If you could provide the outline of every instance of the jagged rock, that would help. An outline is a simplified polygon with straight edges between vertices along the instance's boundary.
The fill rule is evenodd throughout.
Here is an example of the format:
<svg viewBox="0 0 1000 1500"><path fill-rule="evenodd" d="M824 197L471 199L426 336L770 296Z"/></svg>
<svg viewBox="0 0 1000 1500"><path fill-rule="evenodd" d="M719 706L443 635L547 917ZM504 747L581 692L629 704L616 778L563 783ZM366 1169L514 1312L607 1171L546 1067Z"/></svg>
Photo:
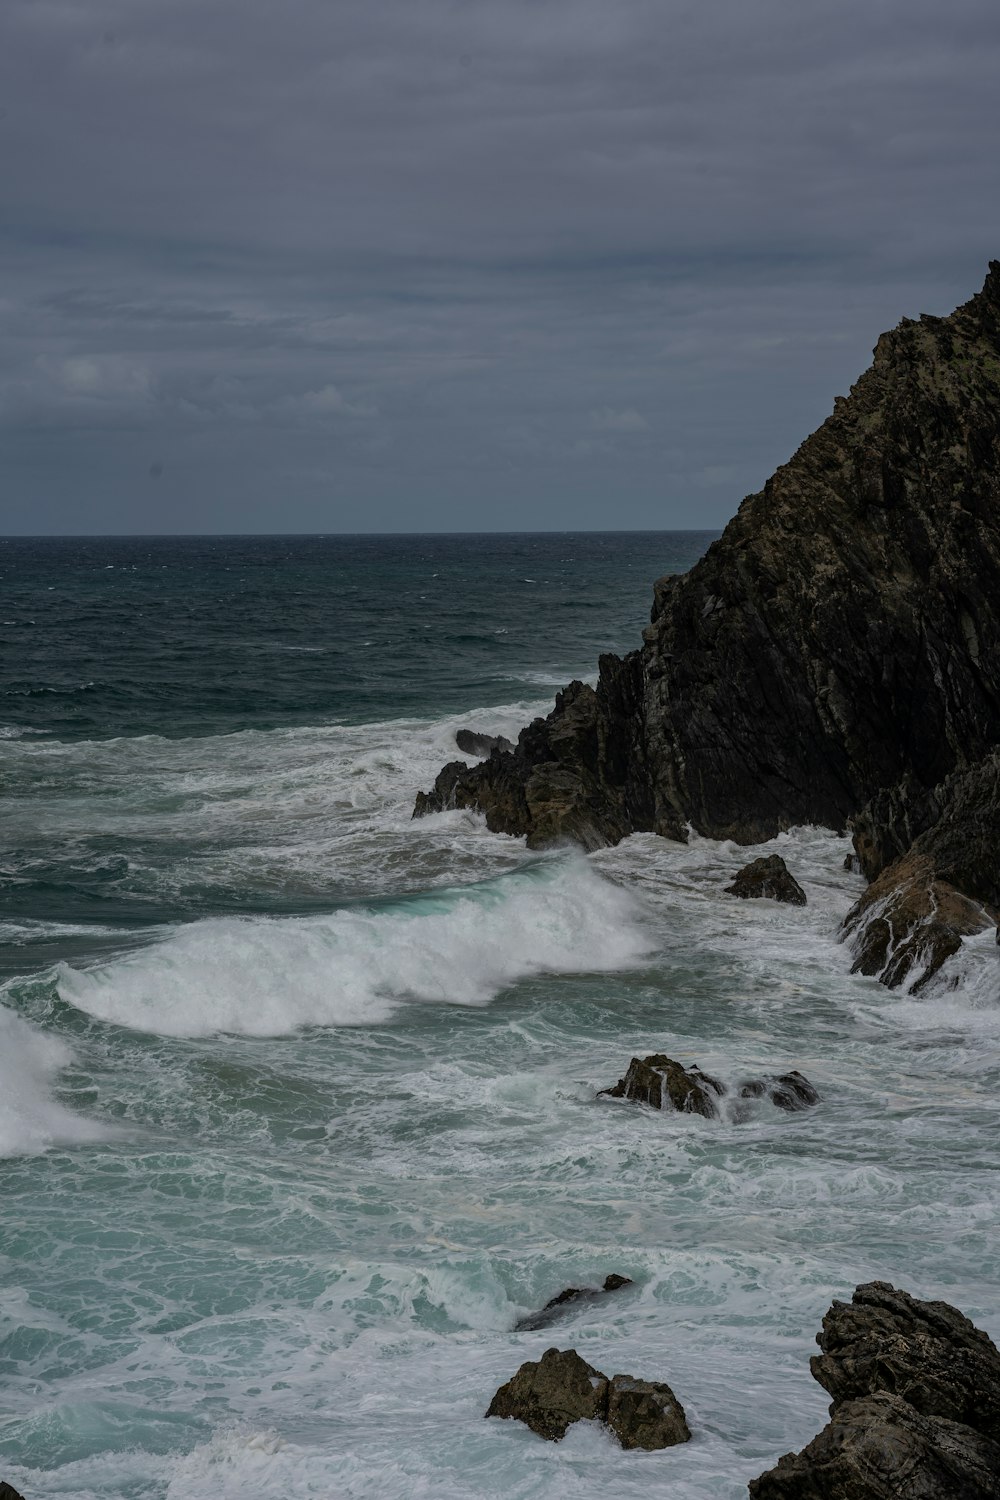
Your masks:
<svg viewBox="0 0 1000 1500"><path fill-rule="evenodd" d="M527 1315L515 1324L515 1331L529 1331L544 1327L554 1321L573 1304L592 1302L602 1295L632 1284L632 1279L612 1272L605 1279L601 1288L567 1288L549 1300L540 1311Z"/></svg>
<svg viewBox="0 0 1000 1500"><path fill-rule="evenodd" d="M466 754L482 757L490 755L494 749L508 754L514 750L514 743L502 735L490 735L461 727L455 734L456 747Z"/></svg>
<svg viewBox="0 0 1000 1500"><path fill-rule="evenodd" d="M642 1059L632 1058L625 1076L609 1089L600 1091L604 1095L624 1098L650 1105L657 1109L668 1108L712 1118L718 1115L716 1099L724 1093L723 1085L696 1067L687 1070L678 1062L664 1054L655 1054Z"/></svg>
<svg viewBox="0 0 1000 1500"><path fill-rule="evenodd" d="M854 955L853 972L875 977L891 989L911 980L911 993L918 993L961 946L963 936L985 930L996 917L937 875L931 856L911 851L882 872L848 913L841 930Z"/></svg>
<svg viewBox="0 0 1000 1500"><path fill-rule="evenodd" d="M805 893L789 871L784 860L779 856L774 854L756 859L742 868L737 874L733 883L725 888L727 892L742 898L765 898L803 906L808 902Z"/></svg>
<svg viewBox="0 0 1000 1500"><path fill-rule="evenodd" d="M1000 1353L986 1333L948 1303L922 1301L881 1281L858 1286L850 1304L835 1301L824 1319L817 1341L823 1353L810 1359L812 1374L837 1403L885 1391L902 1397L921 1414L945 1418L968 1426L1000 1443Z"/></svg>
<svg viewBox="0 0 1000 1500"><path fill-rule="evenodd" d="M818 1104L820 1096L814 1086L797 1069L786 1074L747 1081L740 1086L738 1092L740 1099L767 1096L774 1105L787 1111L795 1112Z"/></svg>
<svg viewBox="0 0 1000 1500"><path fill-rule="evenodd" d="M774 1468L749 1484L750 1500L996 1500L1000 1494L1000 1446L965 1427L946 1420L921 1416L903 1399L882 1393L840 1405L828 1425L798 1454L785 1455Z"/></svg>
<svg viewBox="0 0 1000 1500"><path fill-rule="evenodd" d="M496 1392L485 1415L520 1420L540 1436L552 1440L561 1440L573 1421L601 1416L605 1408L608 1382L606 1377L583 1360L574 1350L560 1351L551 1347L538 1362L529 1361L522 1364L514 1376Z"/></svg>
<svg viewBox="0 0 1000 1500"><path fill-rule="evenodd" d="M513 1378L498 1390L485 1415L522 1420L537 1434L551 1440L561 1440L573 1421L598 1418L607 1424L624 1448L658 1449L689 1440L690 1435L683 1409L668 1384L639 1380L627 1375L615 1375L611 1380L585 1362L574 1350L561 1352L554 1348L545 1351L540 1361L523 1363Z"/></svg>
<svg viewBox="0 0 1000 1500"><path fill-rule="evenodd" d="M822 1353L811 1360L812 1373L833 1398L830 1423L801 1453L783 1457L776 1466L749 1485L751 1500L1000 1500L1000 1354L987 1335L947 1303L921 1301L882 1282L857 1287L851 1305L835 1302L825 1317L818 1340Z"/></svg>
<svg viewBox="0 0 1000 1500"><path fill-rule="evenodd" d="M23 1500L23 1497L11 1486L5 1482L0 1482L0 1500Z"/></svg>
<svg viewBox="0 0 1000 1500"><path fill-rule="evenodd" d="M618 1373L608 1384L605 1422L625 1449L657 1450L690 1440L691 1435L683 1409L667 1383L640 1380Z"/></svg>
<svg viewBox="0 0 1000 1500"><path fill-rule="evenodd" d="M526 835L533 846L569 837L591 845L645 830L684 839L688 823L703 835L754 844L802 822L840 829L878 793L911 778L914 788L934 788L953 772L980 761L1000 743L1000 575L1000 262L992 262L983 291L948 317L907 320L878 340L873 364L826 421L740 510L702 560L687 575L659 580L643 647L624 658L602 657L596 691L576 682L558 697L552 714L522 730L515 750L462 770L447 790L455 805L479 807L496 831Z"/></svg>

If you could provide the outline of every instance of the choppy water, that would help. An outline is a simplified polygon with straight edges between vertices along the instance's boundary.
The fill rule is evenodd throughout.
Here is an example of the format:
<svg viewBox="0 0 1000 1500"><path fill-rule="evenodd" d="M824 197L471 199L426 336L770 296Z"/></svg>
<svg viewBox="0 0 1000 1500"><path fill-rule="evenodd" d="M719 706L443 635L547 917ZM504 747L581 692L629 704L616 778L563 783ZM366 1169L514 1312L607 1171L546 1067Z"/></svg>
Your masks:
<svg viewBox="0 0 1000 1500"><path fill-rule="evenodd" d="M747 1480L817 1431L827 1406L806 1365L828 1301L875 1276L952 1301L1000 1337L997 1139L1000 1111L1000 1010L992 935L971 943L948 987L916 1000L852 976L834 931L860 884L842 869L845 841L808 828L774 841L810 896L806 909L737 902L721 889L749 852L696 838L686 848L645 835L598 854L533 854L460 812L411 823L413 789L428 785L462 723L509 733L546 706L552 687L638 639L655 574L691 563L708 536L15 543L0 545L3 598L0 909L4 987L0 1012L0 1473L33 1498L215 1500L221 1497L644 1497L656 1488L681 1500L744 1496ZM687 1409L694 1441L664 1454L621 1453L601 1430L581 1424L558 1446L481 1415L497 1384L554 1342L602 1368L669 1380ZM798 1066L823 1093L818 1110L788 1117L761 1103L743 1123L664 1114L594 1097L638 1053L662 1049L724 1077ZM514 1322L565 1286L596 1282L615 1270L637 1284L540 1332L515 1334Z"/></svg>

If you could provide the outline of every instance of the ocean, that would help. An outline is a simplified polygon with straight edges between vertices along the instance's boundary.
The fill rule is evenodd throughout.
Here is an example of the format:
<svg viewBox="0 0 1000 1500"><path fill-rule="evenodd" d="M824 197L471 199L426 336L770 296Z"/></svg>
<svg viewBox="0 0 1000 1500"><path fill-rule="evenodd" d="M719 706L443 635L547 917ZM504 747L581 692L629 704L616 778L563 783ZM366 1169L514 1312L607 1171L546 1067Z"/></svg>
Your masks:
<svg viewBox="0 0 1000 1500"><path fill-rule="evenodd" d="M806 908L735 900L723 888L754 851L693 836L686 846L641 834L610 850L531 852L464 811L410 821L415 791L428 788L463 726L514 736L574 676L593 679L599 652L636 646L658 574L687 570L713 532L501 536L0 540L0 1474L32 1500L219 1500L253 1495L330 1500L560 1500L745 1497L747 1481L811 1438L826 1419L827 1397L808 1375L815 1334L831 1300L874 1278L953 1303L1000 1340L1000 997L992 932L970 941L955 967L919 998L853 976L836 928L863 885L843 868L847 839L805 827L771 841L808 893ZM685 1407L694 1440L661 1453L622 1452L602 1428L580 1423L557 1445L483 1414L496 1387L549 1346L575 1348L598 1369L668 1381ZM596 1097L637 1056L657 1050L729 1080L798 1067L822 1094L817 1109L787 1115L763 1102L713 1121ZM635 1283L532 1333L513 1326L566 1286L594 1285L614 1271Z"/></svg>

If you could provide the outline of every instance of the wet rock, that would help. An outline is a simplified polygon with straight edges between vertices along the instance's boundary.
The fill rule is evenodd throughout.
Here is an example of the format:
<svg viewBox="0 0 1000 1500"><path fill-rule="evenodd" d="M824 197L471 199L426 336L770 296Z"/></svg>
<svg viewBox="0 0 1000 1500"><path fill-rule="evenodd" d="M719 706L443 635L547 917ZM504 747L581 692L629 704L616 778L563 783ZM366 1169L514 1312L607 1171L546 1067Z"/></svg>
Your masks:
<svg viewBox="0 0 1000 1500"><path fill-rule="evenodd" d="M479 757L489 756L493 750L510 754L514 749L514 743L502 735L490 735L461 727L455 734L455 739L458 749L466 754Z"/></svg>
<svg viewBox="0 0 1000 1500"><path fill-rule="evenodd" d="M739 1086L738 1097L745 1099L766 1096L775 1106L790 1112L794 1112L816 1105L820 1097L814 1086L797 1070L782 1075L750 1080Z"/></svg>
<svg viewBox="0 0 1000 1500"><path fill-rule="evenodd" d="M741 509L691 572L656 583L651 618L641 647L624 658L602 657L596 691L578 682L559 695L552 713L523 729L514 751L463 770L451 795L482 810L491 829L526 835L533 847L565 837L612 843L638 830L684 839L689 824L701 835L756 844L798 823L840 828L882 790L910 781L914 812L924 791L992 753L1000 740L1000 538L996 500L1000 485L1000 262L992 262L982 291L948 317L907 320L878 340L872 364L823 424Z"/></svg>
<svg viewBox="0 0 1000 1500"><path fill-rule="evenodd" d="M515 1331L528 1331L546 1327L574 1305L596 1301L602 1295L633 1284L630 1278L612 1272L605 1279L601 1288L567 1288L549 1300L540 1311L528 1315L516 1323Z"/></svg>
<svg viewBox="0 0 1000 1500"><path fill-rule="evenodd" d="M1000 1500L1000 1354L987 1336L947 1303L920 1301L886 1283L859 1285L850 1304L835 1302L827 1314L818 1340L822 1353L811 1360L812 1374L832 1396L831 1421L800 1453L787 1455L748 1487L753 1500Z"/></svg>
<svg viewBox="0 0 1000 1500"><path fill-rule="evenodd" d="M23 1497L11 1486L5 1482L0 1482L0 1500L23 1500Z"/></svg>
<svg viewBox="0 0 1000 1500"><path fill-rule="evenodd" d="M521 1420L542 1437L560 1441L573 1421L597 1418L606 1423L624 1448L658 1449L686 1441L691 1437L681 1405L668 1385L619 1374L609 1379L580 1358L574 1349L562 1352L554 1348L546 1351L539 1362L525 1362L510 1381L498 1390L485 1415Z"/></svg>
<svg viewBox="0 0 1000 1500"><path fill-rule="evenodd" d="M852 972L876 977L890 989L908 981L911 993L918 993L938 972L944 963L960 949L963 937L984 930L995 922L997 915L963 894L947 881L939 878L930 855L910 852L885 869L863 894L844 920L840 936L850 944L854 959Z"/></svg>
<svg viewBox="0 0 1000 1500"><path fill-rule="evenodd" d="M680 1063L664 1054L655 1054L642 1059L632 1058L625 1076L617 1084L601 1093L613 1097L621 1097L659 1109L668 1108L712 1118L718 1115L717 1099L724 1093L723 1085L696 1067L687 1070Z"/></svg>
<svg viewBox="0 0 1000 1500"><path fill-rule="evenodd" d="M739 871L733 883L725 888L727 892L742 898L765 898L797 905L805 905L807 901L804 891L788 870L784 860L780 856L770 855L754 860Z"/></svg>
<svg viewBox="0 0 1000 1500"><path fill-rule="evenodd" d="M573 1350L562 1351L551 1347L538 1362L526 1361L511 1379L496 1392L485 1415L522 1421L540 1436L552 1440L561 1440L572 1423L601 1416L605 1408L608 1382L606 1377L587 1363Z"/></svg>
<svg viewBox="0 0 1000 1500"><path fill-rule="evenodd" d="M616 1374L608 1384L605 1423L614 1433L623 1448L657 1450L688 1441L691 1436L683 1409L667 1383L640 1380L624 1374Z"/></svg>

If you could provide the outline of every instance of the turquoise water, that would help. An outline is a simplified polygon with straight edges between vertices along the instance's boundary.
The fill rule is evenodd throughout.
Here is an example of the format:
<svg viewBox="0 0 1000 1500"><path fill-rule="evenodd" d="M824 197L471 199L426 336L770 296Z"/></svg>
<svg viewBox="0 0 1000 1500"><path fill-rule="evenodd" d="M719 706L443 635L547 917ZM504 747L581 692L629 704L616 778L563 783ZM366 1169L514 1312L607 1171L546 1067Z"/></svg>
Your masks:
<svg viewBox="0 0 1000 1500"><path fill-rule="evenodd" d="M546 705L555 686L639 638L654 575L690 564L709 536L5 543L3 674L0 1089L0 1474L32 1497L458 1497L728 1496L823 1423L827 1401L807 1375L814 1334L828 1302L875 1275L952 1302L1000 1336L996 1137L1000 1116L1000 1026L994 945L978 938L933 992L916 999L853 976L834 934L860 883L841 869L846 842L822 830L801 829L774 841L810 897L804 909L738 902L722 889L748 852L700 838L683 847L645 835L598 854L531 854L463 812L410 822L414 788L428 785L463 724L509 733ZM694 1441L660 1454L621 1453L600 1430L581 1424L558 1446L481 1415L498 1383L548 1346L575 1347L597 1367L668 1380L686 1407ZM662 1049L724 1077L799 1066L823 1094L816 1111L787 1117L761 1104L743 1121L667 1115L596 1097L636 1053ZM566 1285L595 1284L611 1270L633 1276L636 1286L535 1333L514 1333L514 1322ZM410 600L444 570L449 582L415 624ZM155 594L154 625L134 620Z"/></svg>

